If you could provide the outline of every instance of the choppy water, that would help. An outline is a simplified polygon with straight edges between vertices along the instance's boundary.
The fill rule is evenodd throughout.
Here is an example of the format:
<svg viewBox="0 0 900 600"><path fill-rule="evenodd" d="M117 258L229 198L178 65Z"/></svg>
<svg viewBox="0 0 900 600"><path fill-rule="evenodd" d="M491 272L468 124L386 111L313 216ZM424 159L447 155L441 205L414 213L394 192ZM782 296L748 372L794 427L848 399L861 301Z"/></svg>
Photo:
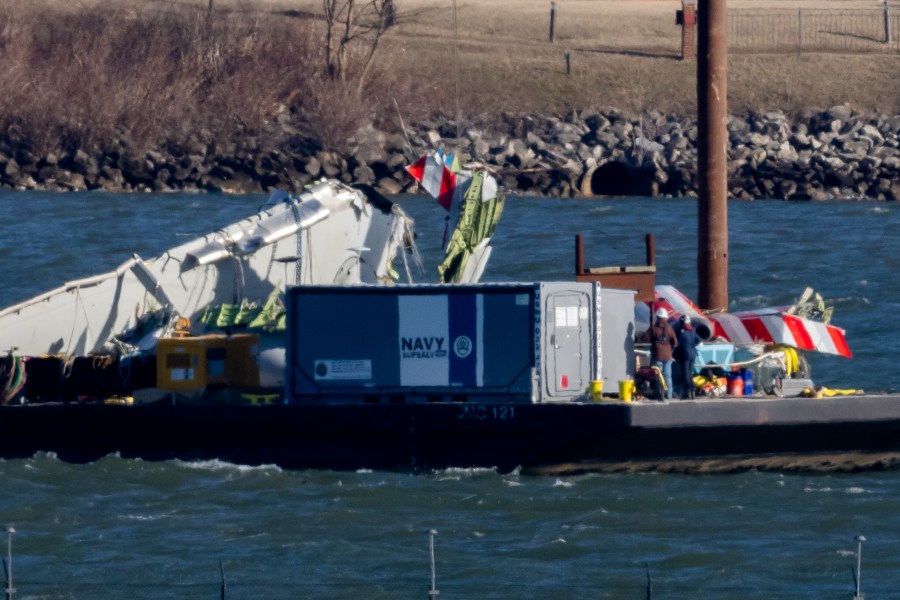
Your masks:
<svg viewBox="0 0 900 600"><path fill-rule="evenodd" d="M443 598L645 598L646 564L652 576L654 598L771 599L850 598L857 534L866 534L861 584L868 599L900 598L900 560L895 552L900 536L900 474L782 475L768 473L704 476L664 475L592 475L558 479L478 471L444 471L430 474L295 472L212 463L147 463L110 457L90 465L67 465L49 455L0 463L0 523L14 524L13 559L16 598L220 598L219 562L223 560L228 598L426 598L430 578L426 529L436 528L437 586ZM813 377L827 386L900 390L896 357L900 351L897 235L900 210L894 204L753 202L730 205L730 296L734 310L789 303L809 284L836 305L834 323L846 328L854 359L815 359ZM265 198L174 195L49 194L0 192L0 263L4 274L0 307L76 278L114 268L135 252L145 257L244 215ZM588 265L641 264L644 232L657 236L658 279L695 296L696 211L694 201L637 199L597 201L511 198L498 231L486 280L572 279L575 233L585 233ZM431 282L443 225L442 212L423 198L402 198L402 205L415 217L428 272L418 279Z"/></svg>

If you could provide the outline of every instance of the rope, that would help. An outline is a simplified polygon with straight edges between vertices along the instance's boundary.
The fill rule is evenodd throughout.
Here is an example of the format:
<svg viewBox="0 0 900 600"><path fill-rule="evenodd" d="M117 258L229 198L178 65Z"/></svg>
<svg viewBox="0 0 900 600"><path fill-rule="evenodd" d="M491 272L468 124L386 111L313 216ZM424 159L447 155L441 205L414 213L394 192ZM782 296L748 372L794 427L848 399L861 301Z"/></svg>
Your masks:
<svg viewBox="0 0 900 600"><path fill-rule="evenodd" d="M729 367L743 367L761 362L766 359L773 358L779 360L783 367L787 370L786 357L783 351L776 350L765 353L744 361L735 361L730 363ZM650 356L650 350L636 347L634 354L644 356ZM715 367L726 368L722 365L717 363L706 363L703 367ZM644 345L650 346L647 344L639 344Z"/></svg>
<svg viewBox="0 0 900 600"><path fill-rule="evenodd" d="M0 368L0 382L2 382L2 388L0 388L0 404L6 404L18 395L25 386L27 375L25 368L25 362L23 358L14 356L14 350L10 350L5 359L3 364Z"/></svg>
<svg viewBox="0 0 900 600"><path fill-rule="evenodd" d="M453 15L454 37L455 76L455 91L456 113L456 149L458 153L461 148L461 120L460 95L460 80L459 57L458 23L457 12L457 0L453 0Z"/></svg>
<svg viewBox="0 0 900 600"><path fill-rule="evenodd" d="M114 357L110 355L96 355L92 357L92 369L100 370L105 369L112 365L115 361Z"/></svg>
<svg viewBox="0 0 900 600"><path fill-rule="evenodd" d="M65 378L69 378L72 372L75 359L75 356L69 355L63 355L60 357L64 358L63 367L63 375Z"/></svg>

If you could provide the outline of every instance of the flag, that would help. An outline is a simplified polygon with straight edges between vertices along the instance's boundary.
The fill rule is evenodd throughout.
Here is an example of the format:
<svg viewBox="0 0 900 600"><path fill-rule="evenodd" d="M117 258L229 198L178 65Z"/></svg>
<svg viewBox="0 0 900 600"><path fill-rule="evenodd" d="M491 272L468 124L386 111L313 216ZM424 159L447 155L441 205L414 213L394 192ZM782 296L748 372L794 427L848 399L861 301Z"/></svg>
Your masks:
<svg viewBox="0 0 900 600"><path fill-rule="evenodd" d="M406 171L430 194L437 199L439 204L445 209L449 211L452 203L454 189L456 185L456 176L439 156L434 154L422 156L416 163L406 167Z"/></svg>

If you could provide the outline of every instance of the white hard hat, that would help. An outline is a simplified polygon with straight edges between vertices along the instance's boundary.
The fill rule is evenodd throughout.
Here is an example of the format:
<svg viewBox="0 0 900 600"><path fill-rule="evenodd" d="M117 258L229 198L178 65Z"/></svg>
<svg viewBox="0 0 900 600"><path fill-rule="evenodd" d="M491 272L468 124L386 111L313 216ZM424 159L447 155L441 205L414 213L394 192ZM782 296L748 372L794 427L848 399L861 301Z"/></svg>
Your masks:
<svg viewBox="0 0 900 600"><path fill-rule="evenodd" d="M655 316L658 318L664 319L668 319L668 311L664 308L660 308L656 310Z"/></svg>
<svg viewBox="0 0 900 600"><path fill-rule="evenodd" d="M691 324L691 320L690 316L686 315L684 315L683 320L684 324Z"/></svg>

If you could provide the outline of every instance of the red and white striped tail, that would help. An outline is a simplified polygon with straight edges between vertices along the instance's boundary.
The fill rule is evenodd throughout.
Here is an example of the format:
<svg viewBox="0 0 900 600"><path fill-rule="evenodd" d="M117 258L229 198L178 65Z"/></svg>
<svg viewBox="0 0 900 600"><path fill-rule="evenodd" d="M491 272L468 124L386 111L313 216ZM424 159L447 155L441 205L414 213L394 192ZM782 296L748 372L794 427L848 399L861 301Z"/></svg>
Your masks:
<svg viewBox="0 0 900 600"><path fill-rule="evenodd" d="M730 314L726 313L712 315L711 319L717 323L717 333L721 329L725 338L738 346L760 343L787 345L798 349L842 356L849 358L853 356L846 342L844 329L774 309L770 312L762 311Z"/></svg>
<svg viewBox="0 0 900 600"><path fill-rule="evenodd" d="M785 307L770 308L749 312L706 314L678 290L672 286L660 285L655 288L657 300L656 305L666 307L672 318L686 313L692 318L707 322L714 326L714 335L726 339L739 348L761 343L768 344L780 344L804 350L836 355L851 358L852 354L848 346L843 329L820 322L787 313Z"/></svg>

